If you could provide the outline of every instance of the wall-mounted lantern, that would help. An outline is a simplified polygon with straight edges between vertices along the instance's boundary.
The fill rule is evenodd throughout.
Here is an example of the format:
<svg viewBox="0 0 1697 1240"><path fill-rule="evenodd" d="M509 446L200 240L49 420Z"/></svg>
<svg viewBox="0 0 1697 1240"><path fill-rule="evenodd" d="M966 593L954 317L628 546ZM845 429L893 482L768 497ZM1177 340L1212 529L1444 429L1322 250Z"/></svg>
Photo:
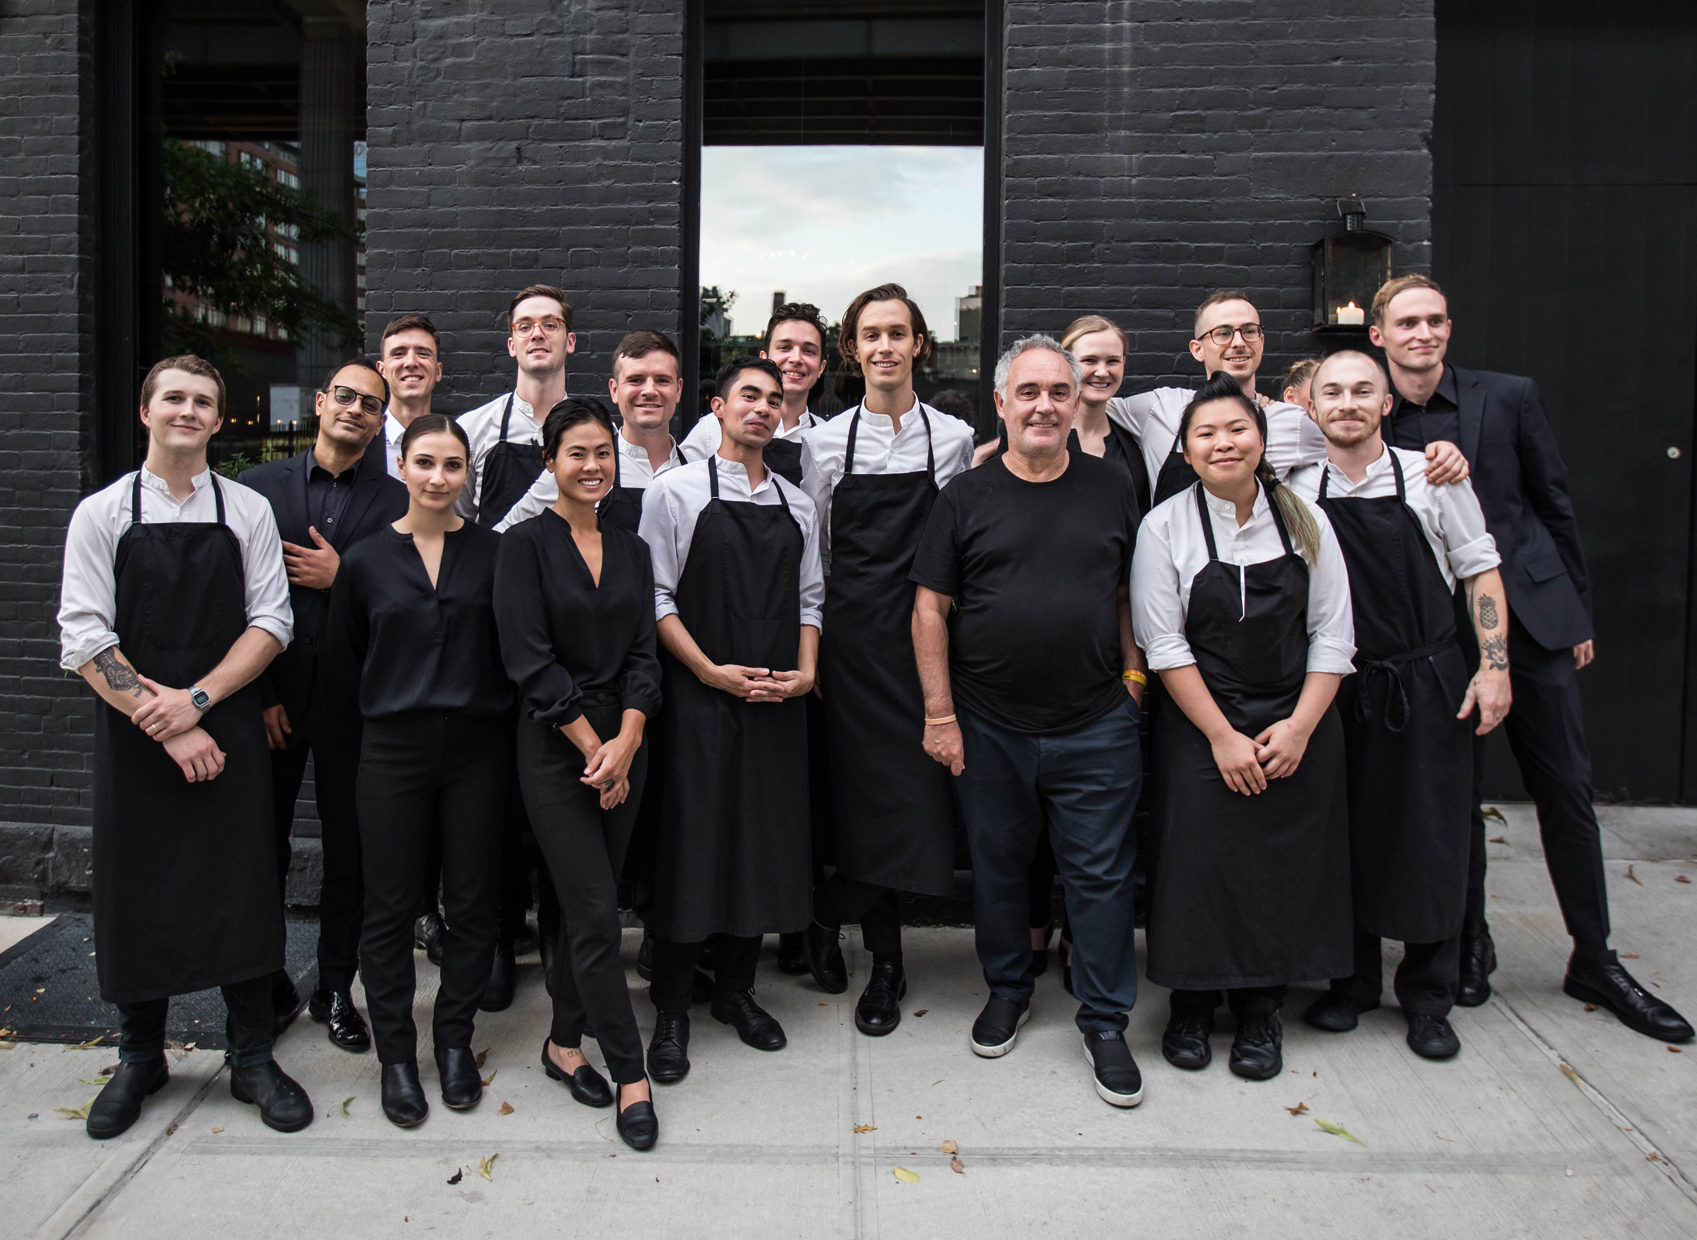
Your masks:
<svg viewBox="0 0 1697 1240"><path fill-rule="evenodd" d="M1391 277L1392 237L1365 229L1366 208L1357 195L1337 200L1337 209L1343 221L1343 231L1313 244L1312 250L1312 275L1313 285L1312 330L1317 333L1340 329L1346 333L1364 332L1373 295Z"/></svg>

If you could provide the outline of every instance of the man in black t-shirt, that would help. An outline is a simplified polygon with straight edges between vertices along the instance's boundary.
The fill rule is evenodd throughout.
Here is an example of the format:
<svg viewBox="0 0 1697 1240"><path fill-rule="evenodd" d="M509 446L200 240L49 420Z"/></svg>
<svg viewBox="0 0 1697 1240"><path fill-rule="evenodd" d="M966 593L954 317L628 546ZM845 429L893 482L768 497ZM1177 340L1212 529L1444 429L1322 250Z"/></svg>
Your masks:
<svg viewBox="0 0 1697 1240"><path fill-rule="evenodd" d="M1098 1094L1114 1106L1133 1107L1142 1099L1142 1078L1122 1035L1137 993L1131 874L1135 843L1130 827L1141 780L1138 721L1146 664L1131 635L1128 576L1141 511L1124 470L1066 447L1082 379L1078 362L1050 337L1034 336L1017 342L997 364L995 400L1009 434L1007 453L953 479L936 500L914 563L914 644L925 701L924 748L954 774L973 865L976 947L991 994L971 1033L974 1053L993 1058L1009 1052L1031 1006L1033 956L1027 924L1027 873L1041 832L1048 831L1071 915L1077 1019Z"/></svg>

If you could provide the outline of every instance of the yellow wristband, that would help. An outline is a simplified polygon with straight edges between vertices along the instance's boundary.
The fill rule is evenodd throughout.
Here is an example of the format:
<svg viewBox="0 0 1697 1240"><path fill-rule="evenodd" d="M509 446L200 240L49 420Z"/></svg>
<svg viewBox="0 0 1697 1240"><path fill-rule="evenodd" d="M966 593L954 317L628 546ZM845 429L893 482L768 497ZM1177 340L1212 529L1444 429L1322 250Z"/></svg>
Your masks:
<svg viewBox="0 0 1697 1240"><path fill-rule="evenodd" d="M1148 679L1144 671L1133 669L1122 671L1122 680L1134 682L1142 686L1146 687L1148 683Z"/></svg>

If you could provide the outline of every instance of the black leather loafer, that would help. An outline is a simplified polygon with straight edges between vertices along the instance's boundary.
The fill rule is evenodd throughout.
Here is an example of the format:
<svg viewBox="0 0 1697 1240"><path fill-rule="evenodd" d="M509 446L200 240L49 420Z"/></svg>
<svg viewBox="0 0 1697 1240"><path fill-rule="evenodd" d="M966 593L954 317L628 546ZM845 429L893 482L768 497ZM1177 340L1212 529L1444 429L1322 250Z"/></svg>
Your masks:
<svg viewBox="0 0 1697 1240"><path fill-rule="evenodd" d="M1274 1078L1282 1072L1282 1024L1276 1012L1246 1014L1239 1018L1238 1029L1230 1053L1229 1065L1231 1072L1244 1079L1262 1081Z"/></svg>
<svg viewBox="0 0 1697 1240"><path fill-rule="evenodd" d="M1013 1048L1019 1029L1030 1019L1031 1011L1030 1001L1017 1002L992 994L974 1023L970 1036L972 1052L983 1058L997 1058L1006 1054Z"/></svg>
<svg viewBox="0 0 1697 1240"><path fill-rule="evenodd" d="M868 983L856 1006L855 1019L857 1029L869 1036L884 1036L894 1030L901 1021L900 1001L908 993L903 964L895 961L874 962Z"/></svg>
<svg viewBox="0 0 1697 1240"><path fill-rule="evenodd" d="M1649 994L1620 963L1616 952L1611 950L1584 960L1576 953L1570 961L1562 990L1571 997L1603 1007L1614 1013L1623 1024L1641 1034L1669 1043L1685 1042L1693 1039L1693 1028L1672 1006Z"/></svg>
<svg viewBox="0 0 1697 1240"><path fill-rule="evenodd" d="M381 1081L381 1105L386 1118L398 1127L409 1128L422 1124L428 1114L428 1102L420 1081L416 1059L402 1063L383 1065Z"/></svg>
<svg viewBox="0 0 1697 1240"><path fill-rule="evenodd" d="M327 1026L327 1037L330 1042L343 1050L358 1053L368 1050L372 1043L368 1025L355 1005L350 992L318 990L313 993L308 1005L309 1013L313 1020Z"/></svg>
<svg viewBox="0 0 1697 1240"><path fill-rule="evenodd" d="M1463 928L1456 1003L1460 1006L1475 1007L1484 1004L1491 996L1490 974L1495 971L1497 964L1494 942L1487 926L1480 924Z"/></svg>
<svg viewBox="0 0 1697 1240"><path fill-rule="evenodd" d="M605 1077L587 1063L572 1073L567 1073L555 1063L549 1053L552 1039L546 1039L541 1050L541 1061L547 1075L550 1079L564 1083L575 1100L584 1105L599 1108L612 1105L614 1098L612 1089Z"/></svg>
<svg viewBox="0 0 1697 1240"><path fill-rule="evenodd" d="M425 952L430 962L440 968L443 958L443 944L446 927L441 915L430 913L418 919L415 924L415 947Z"/></svg>
<svg viewBox="0 0 1697 1240"><path fill-rule="evenodd" d="M463 1110L475 1107L481 1099L482 1087L480 1072L470 1047L437 1047L435 1053L443 1102L451 1109Z"/></svg>
<svg viewBox="0 0 1697 1240"><path fill-rule="evenodd" d="M502 935L497 944L490 976L478 1004L479 1010L489 1012L505 1010L513 1002L516 968L513 939Z"/></svg>
<svg viewBox="0 0 1697 1240"><path fill-rule="evenodd" d="M787 1044L787 1038L779 1022L755 1002L752 989L735 991L715 993L710 1010L715 1020L734 1026L744 1044L762 1051L775 1051L783 1049Z"/></svg>
<svg viewBox="0 0 1697 1240"><path fill-rule="evenodd" d="M787 975L797 976L809 973L805 933L798 931L779 935L777 965L779 971Z"/></svg>
<svg viewBox="0 0 1697 1240"><path fill-rule="evenodd" d="M840 994L847 990L847 970L840 944L840 929L813 922L804 933L809 969L816 983L827 993Z"/></svg>
<svg viewBox="0 0 1697 1240"><path fill-rule="evenodd" d="M231 1067L230 1091L233 1098L239 1102L258 1105L264 1125L280 1132L294 1132L306 1128L313 1121L313 1107L305 1090L284 1072L274 1059L252 1067Z"/></svg>
<svg viewBox="0 0 1697 1240"><path fill-rule="evenodd" d="M1380 1004L1376 1002L1364 1007L1358 1004L1343 992L1333 989L1324 993L1309 1006L1304 1015L1305 1023L1317 1029L1334 1033L1348 1032L1357 1028L1361 1013L1379 1008Z"/></svg>
<svg viewBox="0 0 1697 1240"><path fill-rule="evenodd" d="M145 1098L158 1092L169 1080L167 1060L161 1055L154 1059L141 1062L122 1062L91 1105L86 1123L88 1137L98 1140L110 1139L128 1130L139 1116Z"/></svg>
<svg viewBox="0 0 1697 1240"><path fill-rule="evenodd" d="M1442 1060L1454 1057L1461 1050L1461 1042L1446 1017L1415 1013L1408 1015L1407 1045L1416 1054L1429 1060Z"/></svg>
<svg viewBox="0 0 1697 1240"><path fill-rule="evenodd" d="M1122 1108L1136 1107L1143 1099L1143 1083L1140 1071L1120 1030L1086 1034L1083 1039L1084 1058L1091 1064L1094 1086L1099 1096L1111 1105Z"/></svg>
<svg viewBox="0 0 1697 1240"><path fill-rule="evenodd" d="M648 1075L655 1083L670 1084L682 1080L688 1073L691 1067L688 1055L690 1025L687 1013L671 1014L657 1013L656 1025L647 1052Z"/></svg>
<svg viewBox="0 0 1697 1240"><path fill-rule="evenodd" d="M1209 1066L1213 1056L1210 1038L1214 1028L1215 1019L1213 1010L1200 1008L1173 1008L1162 1038L1162 1054L1172 1066L1189 1071L1199 1071Z"/></svg>
<svg viewBox="0 0 1697 1240"><path fill-rule="evenodd" d="M639 1100L624 1106L619 1110L616 1120L617 1131L626 1144L637 1151L645 1151L653 1148L658 1139L659 1128L656 1114L651 1100Z"/></svg>

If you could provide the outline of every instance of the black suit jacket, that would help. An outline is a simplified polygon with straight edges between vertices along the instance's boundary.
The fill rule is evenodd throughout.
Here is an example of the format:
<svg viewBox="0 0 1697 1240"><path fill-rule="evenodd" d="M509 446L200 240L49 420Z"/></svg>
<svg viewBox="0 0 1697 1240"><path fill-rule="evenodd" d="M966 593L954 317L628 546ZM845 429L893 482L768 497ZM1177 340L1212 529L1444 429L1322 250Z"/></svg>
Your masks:
<svg viewBox="0 0 1697 1240"><path fill-rule="evenodd" d="M271 663L258 681L264 705L283 704L293 730L291 744L306 740L309 714L315 704L319 659L327 619L330 591L290 585L290 599L294 614L294 636L290 645ZM409 503L405 486L387 474L381 430L368 448L338 529L328 539L339 555L375 531L405 515ZM283 541L310 547L308 495L309 451L244 471L237 479L269 500Z"/></svg>
<svg viewBox="0 0 1697 1240"><path fill-rule="evenodd" d="M1593 637L1591 591L1576 516L1567 485L1567 472L1533 380L1525 377L1452 367L1458 399L1461 448L1472 470L1470 480L1503 561L1500 569L1513 617L1539 645L1554 651L1579 644Z"/></svg>

